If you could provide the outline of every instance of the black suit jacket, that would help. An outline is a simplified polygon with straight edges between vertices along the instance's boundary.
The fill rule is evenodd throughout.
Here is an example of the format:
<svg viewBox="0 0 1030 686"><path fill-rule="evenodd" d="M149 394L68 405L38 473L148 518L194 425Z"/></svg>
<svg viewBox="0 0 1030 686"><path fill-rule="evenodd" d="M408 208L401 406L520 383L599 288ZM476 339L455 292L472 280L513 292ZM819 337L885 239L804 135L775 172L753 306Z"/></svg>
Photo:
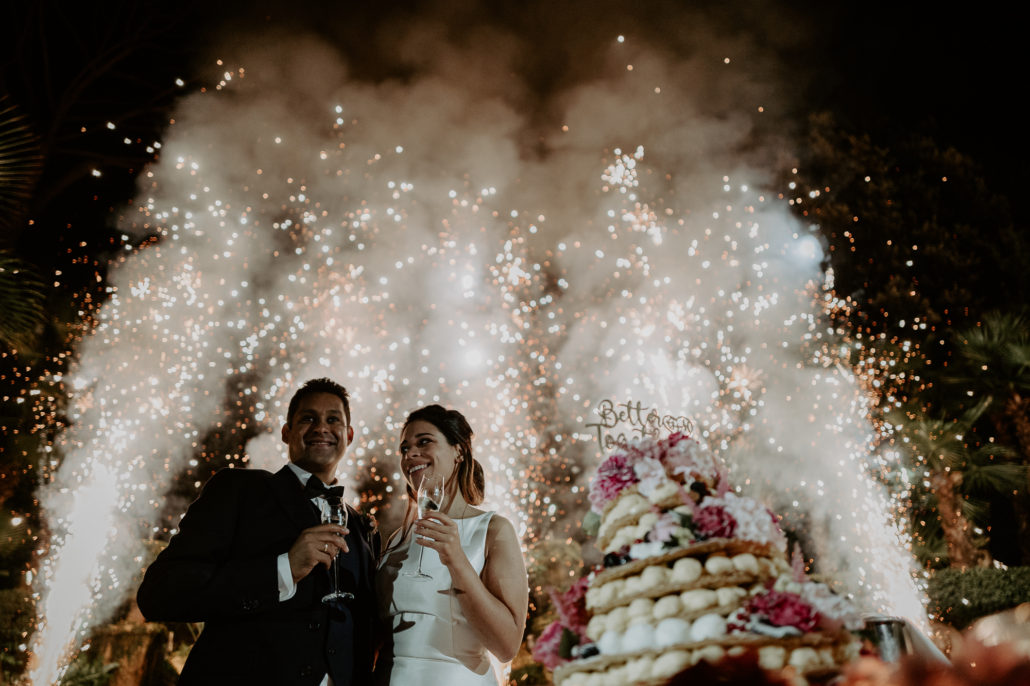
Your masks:
<svg viewBox="0 0 1030 686"><path fill-rule="evenodd" d="M351 553L339 555L341 586L355 593L355 601L332 608L320 602L329 585L328 572L320 565L299 582L295 596L280 603L276 563L279 554L287 552L303 529L319 524L319 517L295 475L287 466L275 474L262 470L224 469L213 475L181 521L179 531L148 569L137 595L138 605L147 620L204 622L204 629L191 651L179 680L179 684L291 684L317 686L327 672L333 677L334 686L360 686L370 682L375 616L373 535L352 509L349 516L347 542Z"/></svg>

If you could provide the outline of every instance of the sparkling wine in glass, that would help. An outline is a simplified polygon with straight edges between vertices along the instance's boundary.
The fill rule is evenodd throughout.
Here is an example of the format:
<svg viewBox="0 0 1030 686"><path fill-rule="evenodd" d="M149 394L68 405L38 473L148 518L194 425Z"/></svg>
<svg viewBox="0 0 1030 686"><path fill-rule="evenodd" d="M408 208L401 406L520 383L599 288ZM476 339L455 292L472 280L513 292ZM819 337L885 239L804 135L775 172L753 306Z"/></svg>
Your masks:
<svg viewBox="0 0 1030 686"><path fill-rule="evenodd" d="M425 518L429 513L439 510L443 503L445 490L443 477L432 474L422 478L417 494L417 505L419 519ZM431 575L423 572L421 566L425 547L421 545L420 550L418 568L415 572L404 573L415 580L422 581L432 579Z"/></svg>
<svg viewBox="0 0 1030 686"><path fill-rule="evenodd" d="M346 527L348 519L347 507L339 496L322 496L329 507L323 508L323 523L328 523ZM338 555L333 560L330 566L330 592L321 599L324 604L338 600L350 601L354 598L353 594L339 589L339 574L337 561Z"/></svg>

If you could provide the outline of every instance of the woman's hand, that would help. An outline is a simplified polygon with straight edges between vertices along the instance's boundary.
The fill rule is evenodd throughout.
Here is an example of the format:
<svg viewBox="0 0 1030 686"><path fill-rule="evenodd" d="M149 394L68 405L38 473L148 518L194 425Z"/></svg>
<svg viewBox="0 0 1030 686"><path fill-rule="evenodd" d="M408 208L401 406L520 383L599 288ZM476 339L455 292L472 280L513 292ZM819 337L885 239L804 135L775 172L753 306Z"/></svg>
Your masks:
<svg viewBox="0 0 1030 686"><path fill-rule="evenodd" d="M451 518L439 511L434 511L426 514L424 518L417 521L414 528L418 543L437 552L442 563L449 569L453 569L454 565L462 562L469 564L466 556L461 546L459 531L456 523Z"/></svg>

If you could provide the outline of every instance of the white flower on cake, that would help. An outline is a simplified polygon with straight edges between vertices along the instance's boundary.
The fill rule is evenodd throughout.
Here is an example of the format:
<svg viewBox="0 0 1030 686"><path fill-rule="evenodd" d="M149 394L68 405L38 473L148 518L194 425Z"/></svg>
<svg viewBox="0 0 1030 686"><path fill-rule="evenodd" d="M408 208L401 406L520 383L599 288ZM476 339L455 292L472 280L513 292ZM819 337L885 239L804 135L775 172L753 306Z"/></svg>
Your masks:
<svg viewBox="0 0 1030 686"><path fill-rule="evenodd" d="M854 631L863 628L864 621L851 602L843 596L833 593L829 587L822 583L810 581L803 584L799 595L815 609L820 615L831 623L838 623L848 630Z"/></svg>
<svg viewBox="0 0 1030 686"><path fill-rule="evenodd" d="M785 552L787 541L778 524L775 517L766 506L750 498L739 496L732 492L727 492L721 496L708 496L700 504L698 510L703 512L708 508L720 508L736 522L732 530L732 538L770 545Z"/></svg>
<svg viewBox="0 0 1030 686"><path fill-rule="evenodd" d="M666 472L663 466L658 460L648 457L644 457L633 464L633 470L636 476L639 480L638 487L639 492L650 500L654 500L652 497L659 488L665 484L672 484L672 481L666 476Z"/></svg>
<svg viewBox="0 0 1030 686"><path fill-rule="evenodd" d="M635 560L644 559L661 555L666 549L664 543L657 541L651 541L649 542L642 542L631 544L629 552L629 558Z"/></svg>

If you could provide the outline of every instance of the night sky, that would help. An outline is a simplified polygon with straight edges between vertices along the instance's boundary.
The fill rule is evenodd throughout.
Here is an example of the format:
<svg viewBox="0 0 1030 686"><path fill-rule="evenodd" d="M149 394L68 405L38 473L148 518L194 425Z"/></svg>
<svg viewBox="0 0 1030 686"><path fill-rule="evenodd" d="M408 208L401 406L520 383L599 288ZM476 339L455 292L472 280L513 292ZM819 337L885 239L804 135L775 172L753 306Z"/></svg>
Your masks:
<svg viewBox="0 0 1030 686"><path fill-rule="evenodd" d="M62 153L49 161L43 192L58 193L70 182L67 169L105 147L103 141L75 140L76 123L117 117L122 133L160 135L172 98L195 87L224 47L266 30L320 35L329 39L349 61L355 74L373 80L410 77L433 52L431 43L399 55L395 39L414 23L438 22L441 39L457 42L473 41L485 29L510 34L518 39L512 66L527 92L511 93L527 109L538 108L541 123L557 115L547 95L596 73L601 38L634 33L648 43L680 54L702 49L709 37L695 30L700 17L712 31L762 47L776 62L746 65L781 97L783 127L800 126L812 111L832 110L843 124L885 140L917 130L970 155L986 167L991 185L1011 197L1026 186L1027 135L1019 105L1021 76L1026 63L1017 21L998 3L955 9L937 3L689 2L358 2L190 2L104 2L85 5L57 2L4 3L0 16L4 42L0 87L32 118L45 144ZM125 190L100 188L115 203ZM188 82L183 89L170 87L177 76ZM108 166L126 166L130 159L115 159Z"/></svg>

